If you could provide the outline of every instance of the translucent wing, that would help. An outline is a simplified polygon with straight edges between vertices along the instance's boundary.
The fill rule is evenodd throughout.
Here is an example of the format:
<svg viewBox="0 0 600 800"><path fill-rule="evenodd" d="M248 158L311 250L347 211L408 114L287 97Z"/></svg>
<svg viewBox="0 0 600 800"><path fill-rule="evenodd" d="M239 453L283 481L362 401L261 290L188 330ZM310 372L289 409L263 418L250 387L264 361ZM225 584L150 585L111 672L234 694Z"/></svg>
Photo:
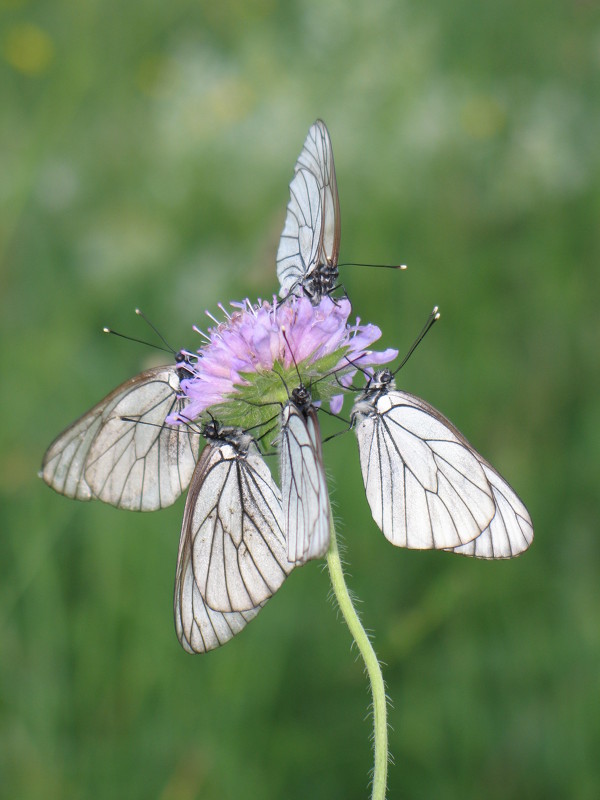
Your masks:
<svg viewBox="0 0 600 800"><path fill-rule="evenodd" d="M242 435L239 440L233 437L208 442L198 462L186 503L177 565L174 607L177 633L184 648L192 652L203 652L223 644L249 622L281 585L295 565L288 562L282 522L281 495L254 443L250 443L250 437Z"/></svg>
<svg viewBox="0 0 600 800"><path fill-rule="evenodd" d="M188 567L181 572L177 572L175 612L175 625L178 638L183 648L189 653L203 653L217 648L224 644L243 629L260 611L261 606L245 612L219 612L208 607L195 583L192 569Z"/></svg>
<svg viewBox="0 0 600 800"><path fill-rule="evenodd" d="M487 558L511 557L527 549L533 539L533 530L529 514L512 489L474 449L453 425L429 404L408 393L392 390L380 393L367 409L363 396L355 405L355 426L366 493L373 517L387 538L395 545L418 549L445 549L468 555Z"/></svg>
<svg viewBox="0 0 600 800"><path fill-rule="evenodd" d="M124 509L150 511L171 505L187 487L194 469L199 445L198 436L185 427L177 428L165 424L166 415L182 409L184 402L179 397L180 386L177 368L167 366L151 369L125 382L58 436L45 453L40 474L49 486L68 497L83 500L98 499Z"/></svg>
<svg viewBox="0 0 600 800"><path fill-rule="evenodd" d="M304 412L291 400L283 410L280 452L283 514L288 550L288 560L299 564L324 556L328 549L330 537L330 507L323 461L319 426L315 409L311 406Z"/></svg>
<svg viewBox="0 0 600 800"><path fill-rule="evenodd" d="M287 207L287 215L277 254L277 273L281 287L280 296L284 297L291 293L299 293L310 277L323 267L331 280L336 281L340 239L340 212L332 148L327 128L321 120L317 120L311 127L296 165L294 177L290 185L290 200Z"/></svg>
<svg viewBox="0 0 600 800"><path fill-rule="evenodd" d="M452 549L454 553L488 559L510 558L519 554L529 547L533 539L533 526L528 512L524 505L509 484L488 464L482 458L482 466L491 487L496 509L494 516L488 526L479 537L464 545Z"/></svg>

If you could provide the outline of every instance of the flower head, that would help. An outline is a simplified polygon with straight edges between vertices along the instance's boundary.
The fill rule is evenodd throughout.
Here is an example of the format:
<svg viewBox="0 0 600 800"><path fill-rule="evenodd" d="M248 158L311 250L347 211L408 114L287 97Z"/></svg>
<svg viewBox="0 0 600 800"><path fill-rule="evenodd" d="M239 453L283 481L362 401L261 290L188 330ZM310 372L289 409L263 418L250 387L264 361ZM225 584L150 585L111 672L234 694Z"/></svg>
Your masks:
<svg viewBox="0 0 600 800"><path fill-rule="evenodd" d="M329 400L333 411L337 413L341 408L343 399L339 389L349 385L358 365L363 369L389 362L398 354L393 348L378 353L367 348L381 336L381 330L375 325L347 324L352 305L346 298L335 300L326 295L315 307L307 297L294 297L280 303L274 298L272 302L260 301L255 306L248 300L242 303L232 303L234 311L228 314L223 307L226 319L208 330L207 343L199 349L193 375L181 383L182 390L189 402L177 418L168 422L197 420L206 410L218 407L218 417L223 421L248 427L248 423L259 424L274 416L272 407L287 402L288 387L298 386L299 379L310 389L314 402Z"/></svg>

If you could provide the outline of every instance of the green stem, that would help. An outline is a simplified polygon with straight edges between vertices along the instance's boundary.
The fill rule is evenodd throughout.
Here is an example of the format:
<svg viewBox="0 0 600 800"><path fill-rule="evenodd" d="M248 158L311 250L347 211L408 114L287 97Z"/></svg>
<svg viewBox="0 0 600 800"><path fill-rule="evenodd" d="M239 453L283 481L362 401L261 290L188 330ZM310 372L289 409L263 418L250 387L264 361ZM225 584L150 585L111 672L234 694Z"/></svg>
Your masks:
<svg viewBox="0 0 600 800"><path fill-rule="evenodd" d="M372 788L372 800L385 800L387 780L388 748L387 731L387 713L385 687L379 662L369 639L362 625L352 602L345 580L339 553L333 518L331 516L331 539L327 557L327 561L333 590L340 609L363 659L370 682L373 702L374 742L374 768Z"/></svg>

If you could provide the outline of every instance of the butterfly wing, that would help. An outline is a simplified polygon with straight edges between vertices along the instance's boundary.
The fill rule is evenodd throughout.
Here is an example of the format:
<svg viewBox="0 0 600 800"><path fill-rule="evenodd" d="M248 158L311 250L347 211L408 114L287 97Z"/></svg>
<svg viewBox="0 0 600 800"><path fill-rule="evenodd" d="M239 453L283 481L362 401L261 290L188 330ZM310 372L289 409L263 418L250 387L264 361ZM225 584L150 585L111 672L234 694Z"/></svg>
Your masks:
<svg viewBox="0 0 600 800"><path fill-rule="evenodd" d="M221 441L207 444L198 462L186 503L177 564L174 607L177 633L183 647L191 652L203 652L225 643L251 620L281 585L295 565L288 562L282 520L281 495L272 478L269 470L253 443L245 454L232 443Z"/></svg>
<svg viewBox="0 0 600 800"><path fill-rule="evenodd" d="M378 395L370 413L359 413L355 426L366 493L373 517L387 538L395 545L418 549L446 549L467 555L492 558L510 557L527 549L533 537L533 528L527 511L511 488L445 417L424 401L408 393L392 390Z"/></svg>
<svg viewBox="0 0 600 800"><path fill-rule="evenodd" d="M491 488L495 504L495 514L488 526L479 537L462 546L451 548L454 553L486 559L500 559L513 557L528 549L533 539L533 525L527 509L509 484L498 474L494 468L482 459L482 465Z"/></svg>
<svg viewBox="0 0 600 800"><path fill-rule="evenodd" d="M195 581L202 596L210 608L223 612L246 611L259 606L276 592L294 566L287 561L282 515L281 496L268 468L254 445L243 455L232 443L220 442L205 446L193 477L185 508L182 533Z"/></svg>
<svg viewBox="0 0 600 800"><path fill-rule="evenodd" d="M172 504L187 487L194 469L199 445L198 436L185 427L179 428L165 425L165 418L183 407L184 401L179 398L180 385L176 366L151 369L125 382L58 436L47 450L42 463L41 476L49 486L68 497L83 500L98 499L123 509L147 511L166 507Z"/></svg>
<svg viewBox="0 0 600 800"><path fill-rule="evenodd" d="M288 548L287 552L289 561L300 564L324 556L328 549L330 537L330 510L326 479L323 463L320 430L315 409L311 406L305 415L291 400L283 409L280 452L281 480L284 524Z"/></svg>
<svg viewBox="0 0 600 800"><path fill-rule="evenodd" d="M183 570L178 569L175 588L175 625L178 638L183 648L190 654L207 652L223 645L244 628L260 611L261 606L242 612L220 612L210 608L204 600L194 579L193 571L189 565Z"/></svg>
<svg viewBox="0 0 600 800"><path fill-rule="evenodd" d="M311 127L296 165L294 177L290 185L290 200L287 207L287 215L277 254L277 273L281 288L279 296L284 297L291 293L299 293L304 280L320 265L327 264L337 267L340 241L340 211L332 147L326 125L318 119Z"/></svg>

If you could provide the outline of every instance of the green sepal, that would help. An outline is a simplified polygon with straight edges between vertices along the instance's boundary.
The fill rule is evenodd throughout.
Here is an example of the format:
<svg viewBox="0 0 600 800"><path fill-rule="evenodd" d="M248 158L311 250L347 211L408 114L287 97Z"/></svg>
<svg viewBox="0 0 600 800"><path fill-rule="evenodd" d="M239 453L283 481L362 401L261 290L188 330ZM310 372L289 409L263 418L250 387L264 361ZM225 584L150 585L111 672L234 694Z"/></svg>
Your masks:
<svg viewBox="0 0 600 800"><path fill-rule="evenodd" d="M271 371L240 373L240 377L247 383L236 385L236 391L231 393L227 401L208 408L207 413L222 424L241 428L251 433L258 441L269 431L273 431L273 439L277 436L281 410L287 402L292 391L302 383L310 391L313 402L327 402L334 396L346 390L339 384L339 378L353 366L344 367L332 372L348 352L349 347L344 347L315 361L306 360L288 368L276 361Z"/></svg>

